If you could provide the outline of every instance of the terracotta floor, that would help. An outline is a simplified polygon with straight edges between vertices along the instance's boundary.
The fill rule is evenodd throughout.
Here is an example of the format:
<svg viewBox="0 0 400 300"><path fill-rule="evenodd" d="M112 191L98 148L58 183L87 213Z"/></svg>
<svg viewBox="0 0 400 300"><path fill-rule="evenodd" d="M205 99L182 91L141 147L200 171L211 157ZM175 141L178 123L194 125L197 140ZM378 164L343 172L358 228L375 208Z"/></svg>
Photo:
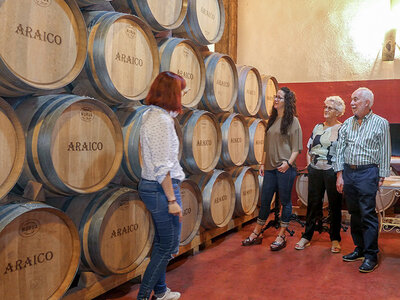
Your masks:
<svg viewBox="0 0 400 300"><path fill-rule="evenodd" d="M342 233L342 254L333 254L329 251L330 245L328 233L315 234L311 246L302 251L295 250L293 247L300 237L302 228L294 223L290 226L296 231L293 237L289 237L287 247L279 252L273 252L269 251L269 245L274 239L277 231L273 228L266 231L262 245L242 247L240 241L249 235L254 225L250 223L245 226L238 233L233 231L217 239L210 248L205 249L195 256L190 256L174 261L167 274L167 282L169 287L182 293L181 299L185 300L210 299L225 300L232 299L244 300L273 299L375 299L400 299L400 233L382 233L379 240L380 252L380 267L373 272L368 274L359 273L358 268L361 262L342 262L342 255L352 251L354 249L349 230ZM136 299L139 284L125 284L97 298L97 300L116 299Z"/></svg>

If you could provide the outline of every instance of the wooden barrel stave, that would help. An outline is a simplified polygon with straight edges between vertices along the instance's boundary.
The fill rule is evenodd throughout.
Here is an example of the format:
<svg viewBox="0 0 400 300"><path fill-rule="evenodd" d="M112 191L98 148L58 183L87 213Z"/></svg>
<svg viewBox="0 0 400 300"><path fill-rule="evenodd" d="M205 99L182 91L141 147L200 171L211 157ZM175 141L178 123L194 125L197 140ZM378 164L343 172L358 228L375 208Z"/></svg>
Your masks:
<svg viewBox="0 0 400 300"><path fill-rule="evenodd" d="M182 202L182 212L183 216L182 221L182 225L181 238L180 245L186 245L190 243L196 235L200 227L203 214L202 194L197 184L191 180L186 179L181 183L180 187Z"/></svg>
<svg viewBox="0 0 400 300"><path fill-rule="evenodd" d="M112 3L113 7L118 11L135 14L146 21L149 26L155 31L159 31L172 30L180 26L185 18L187 13L188 0L180 0L168 1L168 5L165 5L165 1L161 0L155 1L148 0L144 1L140 0L114 0Z"/></svg>
<svg viewBox="0 0 400 300"><path fill-rule="evenodd" d="M17 181L22 171L23 165L25 158L25 150L26 148L24 132L16 114L10 105L2 99L0 97L0 171L0 200L7 195L7 194L13 187Z"/></svg>

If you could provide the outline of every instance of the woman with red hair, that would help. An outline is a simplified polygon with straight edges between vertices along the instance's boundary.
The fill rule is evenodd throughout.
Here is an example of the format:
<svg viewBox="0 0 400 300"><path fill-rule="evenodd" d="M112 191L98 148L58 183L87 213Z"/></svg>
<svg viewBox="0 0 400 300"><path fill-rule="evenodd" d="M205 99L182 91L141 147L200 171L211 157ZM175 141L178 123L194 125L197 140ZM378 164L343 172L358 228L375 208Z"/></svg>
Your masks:
<svg viewBox="0 0 400 300"><path fill-rule="evenodd" d="M150 107L142 116L142 122L140 130L140 135L142 166L141 180L138 188L139 194L152 216L155 229L154 243L150 262L143 276L137 299L148 299L153 289L156 299L171 300L180 298L180 293L171 291L166 285L165 281L167 264L174 254L178 254L181 230L182 208L179 183L186 177L178 161L179 141L175 131L173 117L181 112L181 100L186 84L185 80L177 74L170 72L161 72L154 81L145 102Z"/></svg>

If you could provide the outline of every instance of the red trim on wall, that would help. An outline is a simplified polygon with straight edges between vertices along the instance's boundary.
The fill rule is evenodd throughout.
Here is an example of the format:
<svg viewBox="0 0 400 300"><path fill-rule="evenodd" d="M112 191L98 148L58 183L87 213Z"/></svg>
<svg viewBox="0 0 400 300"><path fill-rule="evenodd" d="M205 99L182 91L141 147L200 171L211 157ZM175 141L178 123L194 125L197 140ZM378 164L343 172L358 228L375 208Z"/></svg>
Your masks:
<svg viewBox="0 0 400 300"><path fill-rule="evenodd" d="M380 80L358 81L324 82L296 83L279 83L279 87L287 86L296 93L297 99L297 109L303 133L303 147L305 150L298 156L297 163L299 169L305 168L306 162L306 151L305 147L313 129L316 124L324 121L323 112L324 101L326 97L334 95L340 96L344 101L346 105L346 110L345 115L340 118L342 122L352 115L350 104L352 92L360 87L366 87L372 90L375 100L372 108L373 112L387 119L391 123L400 123L400 79L395 80Z"/></svg>

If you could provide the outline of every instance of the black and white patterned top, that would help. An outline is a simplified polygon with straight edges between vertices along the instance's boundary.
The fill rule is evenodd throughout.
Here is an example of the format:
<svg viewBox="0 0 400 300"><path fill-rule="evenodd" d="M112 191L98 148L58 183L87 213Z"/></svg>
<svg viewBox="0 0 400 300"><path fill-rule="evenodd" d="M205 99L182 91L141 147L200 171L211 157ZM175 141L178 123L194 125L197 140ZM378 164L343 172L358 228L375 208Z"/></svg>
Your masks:
<svg viewBox="0 0 400 300"><path fill-rule="evenodd" d="M157 181L161 184L168 172L172 178L182 181L185 177L184 173L178 159L179 151L179 140L176 133L174 125L174 121L167 111L157 106L150 105L148 110L142 115L142 122L140 130L141 155L142 161L142 172L141 177L148 180Z"/></svg>
<svg viewBox="0 0 400 300"><path fill-rule="evenodd" d="M331 169L334 162L336 158L336 149L338 136L338 132L341 124L337 124L333 126L324 128L324 124L319 122L314 128L310 138L307 145L308 150L311 157L310 165L315 169L326 170Z"/></svg>

